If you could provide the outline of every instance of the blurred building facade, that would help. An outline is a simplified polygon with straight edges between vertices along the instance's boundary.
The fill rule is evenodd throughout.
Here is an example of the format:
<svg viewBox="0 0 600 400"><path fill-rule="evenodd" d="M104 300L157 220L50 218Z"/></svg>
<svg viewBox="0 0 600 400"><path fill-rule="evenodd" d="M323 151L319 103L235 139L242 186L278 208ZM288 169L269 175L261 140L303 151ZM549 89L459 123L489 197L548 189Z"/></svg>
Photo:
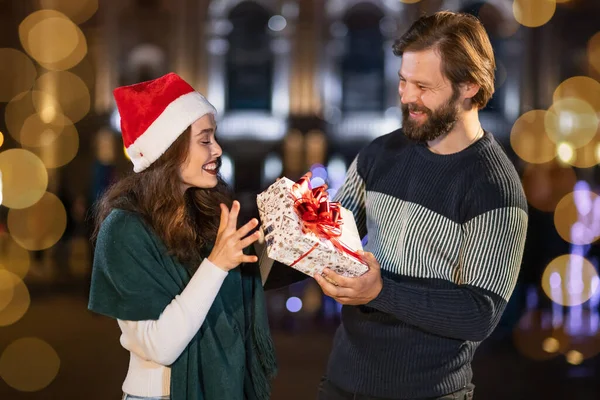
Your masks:
<svg viewBox="0 0 600 400"><path fill-rule="evenodd" d="M397 74L401 60L392 53L392 44L418 16L444 9L471 13L479 17L489 32L497 59L496 93L481 115L482 124L502 143L524 177L524 184L538 188L531 193L530 204L548 186L538 190L543 175L526 175L530 161L510 139L520 117L530 111L548 109L556 99L556 88L569 77L582 76L600 79L600 72L590 60L591 37L596 33L600 3L590 0L572 0L558 3L547 21L534 27L544 10L531 14L528 26L516 18L512 2L499 0L227 0L115 0L75 2L34 0L30 1L0 1L0 47L25 51L39 62L34 89L41 91L46 83L71 90L81 81L85 90L62 101L65 114L77 125L78 140L75 152L60 165L44 157L49 177L48 189L60 196L66 211L65 233L83 239L90 231L84 214L112 180L132 169L122 149L118 116L111 93L115 87L152 79L174 70L207 97L218 109L218 139L225 149L222 173L240 198L246 216L256 215L254 196L281 175L294 179L311 169L319 183L327 182L332 196L341 184L347 168L360 149L376 137L401 127ZM32 33L26 33L41 8L55 8L75 21L82 35L76 47L86 44L79 61L62 68L41 55L36 59ZM544 267L555 257L569 251L569 242L552 230L552 212L564 191L548 209L532 207L532 223L526 263L534 265L525 276L538 283ZM7 98L1 105L6 118L0 129L5 132L3 149L24 146L23 134L11 132L26 124L13 123L12 111L19 103ZM571 169L562 185L571 191L576 179L597 184L597 157L592 149L594 162ZM85 240L80 240L75 253L89 271L90 258ZM71 147L56 142L53 161ZM556 159L557 150L553 147L548 162ZM535 152L539 144L533 143L526 151ZM44 252L35 252L35 256L43 260ZM43 116L34 97L35 109ZM8 211L2 206L3 219Z"/></svg>

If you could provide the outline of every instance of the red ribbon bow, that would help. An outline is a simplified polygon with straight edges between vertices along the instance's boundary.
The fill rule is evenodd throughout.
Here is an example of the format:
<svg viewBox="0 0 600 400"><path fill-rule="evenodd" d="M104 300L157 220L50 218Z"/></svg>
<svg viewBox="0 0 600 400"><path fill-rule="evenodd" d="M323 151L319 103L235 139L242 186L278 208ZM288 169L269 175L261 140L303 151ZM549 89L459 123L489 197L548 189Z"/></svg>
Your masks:
<svg viewBox="0 0 600 400"><path fill-rule="evenodd" d="M326 191L325 185L312 189L310 182L310 175L306 174L292 186L291 193L294 200L294 208L301 220L304 233L312 232L320 238L328 239L338 250L351 256L361 263L365 264L359 254L346 246L338 240L342 233L341 225L342 221L340 203L329 201L329 195ZM311 249L296 260L290 265L293 266L313 251L318 246L317 242Z"/></svg>

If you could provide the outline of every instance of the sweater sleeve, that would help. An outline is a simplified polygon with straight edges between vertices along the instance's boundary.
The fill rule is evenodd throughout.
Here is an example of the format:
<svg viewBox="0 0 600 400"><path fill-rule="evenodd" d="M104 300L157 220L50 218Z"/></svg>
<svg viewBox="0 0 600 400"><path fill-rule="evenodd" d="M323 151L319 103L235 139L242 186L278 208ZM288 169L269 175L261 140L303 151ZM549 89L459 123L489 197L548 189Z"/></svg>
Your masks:
<svg viewBox="0 0 600 400"><path fill-rule="evenodd" d="M156 320L143 320L139 321L117 320L122 332L120 341L123 347L144 359L166 366L172 364L179 356L199 330L228 273L211 263L208 259L204 260L184 290L172 300Z"/></svg>
<svg viewBox="0 0 600 400"><path fill-rule="evenodd" d="M359 155L353 161L348 170L343 184L335 196L334 201L339 203L345 208L352 212L361 238L367 234L366 217L366 194L365 177L359 173Z"/></svg>
<svg viewBox="0 0 600 400"><path fill-rule="evenodd" d="M515 285L522 259L527 223L527 214L521 207L505 207L488 211L471 219L463 225L464 240L461 250L459 283L449 287L435 287L431 284L423 282L408 282L401 279L383 278L383 288L379 295L367 305L392 315L403 321L431 333L462 340L479 341L483 340L495 329Z"/></svg>

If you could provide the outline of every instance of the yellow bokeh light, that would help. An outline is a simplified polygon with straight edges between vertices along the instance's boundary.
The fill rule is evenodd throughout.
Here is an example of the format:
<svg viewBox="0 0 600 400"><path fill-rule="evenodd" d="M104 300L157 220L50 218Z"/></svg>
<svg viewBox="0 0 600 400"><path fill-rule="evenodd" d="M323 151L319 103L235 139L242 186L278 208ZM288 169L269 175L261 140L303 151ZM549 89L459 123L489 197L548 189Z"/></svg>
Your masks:
<svg viewBox="0 0 600 400"><path fill-rule="evenodd" d="M549 316L542 311L533 310L526 313L522 316L513 333L513 341L516 348L519 352L530 359L542 361L551 359L557 356L560 351L560 347L564 346L568 341L560 331L554 332L552 326L543 322ZM554 337L559 346L558 352L548 352L544 347L544 343L548 344L545 340L551 336Z"/></svg>
<svg viewBox="0 0 600 400"><path fill-rule="evenodd" d="M304 294L302 298L303 310L309 314L313 314L317 312L321 308L322 302L322 292L319 286L314 283L309 283L306 287Z"/></svg>
<svg viewBox="0 0 600 400"><path fill-rule="evenodd" d="M130 158L127 152L127 150L125 146L123 146L123 152L126 159L130 160Z"/></svg>
<svg viewBox="0 0 600 400"><path fill-rule="evenodd" d="M580 168L589 168L594 166L600 162L600 157L598 157L599 153L598 152L600 148L600 128L599 131L590 142L581 148L575 149L574 154L569 164L575 167Z"/></svg>
<svg viewBox="0 0 600 400"><path fill-rule="evenodd" d="M80 24L88 20L95 14L98 9L98 0L38 0L40 8L47 9L52 9L63 13L76 23Z"/></svg>
<svg viewBox="0 0 600 400"><path fill-rule="evenodd" d="M40 110L43 114L37 118L42 124L51 123L56 124L55 117L61 115L62 111L59 104L55 98L46 93L28 91L21 94L12 99L6 107L5 114L5 120L7 128L11 136L20 143L21 141L20 135L26 122L30 117L38 112L34 104L34 96L36 99L36 103L41 106ZM28 131L34 137L39 136L42 132L36 132L34 128L34 131ZM29 121L32 123L36 126L36 121Z"/></svg>
<svg viewBox="0 0 600 400"><path fill-rule="evenodd" d="M565 355L567 362L573 365L577 365L581 364L584 360L583 354L575 350L571 350Z"/></svg>
<svg viewBox="0 0 600 400"><path fill-rule="evenodd" d="M39 116L41 120L45 123L51 123L55 121L56 120L59 113L55 106L51 105L45 105L40 107Z"/></svg>
<svg viewBox="0 0 600 400"><path fill-rule="evenodd" d="M572 191L576 183L576 175L574 171L571 167L561 166L557 161L553 161L543 164L528 164L525 169L523 175L523 186L528 202L534 207L542 211L549 212L553 212L560 200L566 195Z"/></svg>
<svg viewBox="0 0 600 400"><path fill-rule="evenodd" d="M30 259L29 252L18 245L10 236L7 232L2 232L0 235L0 271L5 270L14 274L22 280L28 273L30 265Z"/></svg>
<svg viewBox="0 0 600 400"><path fill-rule="evenodd" d="M74 123L80 121L90 111L90 93L84 81L73 73L66 71L55 71L48 72L39 77L35 86L38 91L33 93L33 102L36 109L41 113L44 108L46 96L39 94L42 93L48 94L55 98L63 114Z"/></svg>
<svg viewBox="0 0 600 400"><path fill-rule="evenodd" d="M4 143L4 136L2 132L0 130L0 148Z"/></svg>
<svg viewBox="0 0 600 400"><path fill-rule="evenodd" d="M529 27L538 27L547 23L554 15L556 8L556 0L514 0L513 5L513 13L515 18L521 25Z"/></svg>
<svg viewBox="0 0 600 400"><path fill-rule="evenodd" d="M38 156L42 161L46 168L57 168L66 165L75 158L79 149L79 136L75 126L64 116L64 126L61 134L54 136L45 146L37 147L27 147L27 149Z"/></svg>
<svg viewBox="0 0 600 400"><path fill-rule="evenodd" d="M582 101L588 104L597 112L600 112L600 83L594 79L584 76L575 76L563 81L556 89L553 94L553 102L556 103L563 99L574 98Z"/></svg>
<svg viewBox="0 0 600 400"><path fill-rule="evenodd" d="M549 139L546 133L544 124L546 111L542 110L532 110L519 117L513 126L511 131L510 138L511 145L517 155L526 162L534 164L546 163L554 159L556 155L556 144Z"/></svg>
<svg viewBox="0 0 600 400"><path fill-rule="evenodd" d="M547 352L548 353L557 353L560 347L560 344L558 340L552 337L549 337L543 341L542 346L543 350Z"/></svg>
<svg viewBox="0 0 600 400"><path fill-rule="evenodd" d="M4 277L10 279L13 289L12 297L9 303L4 308L0 310L0 327L11 325L20 320L26 313L30 305L30 296L26 286L20 278L13 274L7 271L3 272Z"/></svg>
<svg viewBox="0 0 600 400"><path fill-rule="evenodd" d="M545 127L549 138L556 143L567 142L575 148L579 148L584 146L590 142L595 135L598 128L599 120L596 112L588 102L575 98L565 98L557 101L551 106L545 116Z"/></svg>
<svg viewBox="0 0 600 400"><path fill-rule="evenodd" d="M559 202L556 207L554 215L554 221L555 227L559 235L566 241L573 244L582 245L590 244L595 241L600 233L595 225L598 220L598 216L594 215L596 211L594 210L596 201L598 196L593 192L585 190L577 190L564 196Z"/></svg>
<svg viewBox="0 0 600 400"><path fill-rule="evenodd" d="M569 254L560 256L551 261L546 268L542 277L542 287L546 295L555 303L565 306L574 306L582 304L587 301L597 292L599 280L598 275L594 267L589 260L581 256L573 254Z"/></svg>
<svg viewBox="0 0 600 400"><path fill-rule="evenodd" d="M33 392L41 390L48 386L56 377L60 368L60 358L54 349L47 343L40 339L32 337L19 338L7 346L0 358L0 375L8 385L19 391L28 392Z"/></svg>
<svg viewBox="0 0 600 400"><path fill-rule="evenodd" d="M20 209L30 207L41 199L45 192L48 185L48 173L41 160L34 154L28 151L21 149L11 149L0 153L0 170L2 174L3 205L13 209Z"/></svg>
<svg viewBox="0 0 600 400"><path fill-rule="evenodd" d="M589 64L600 74L600 32L595 33L590 39L587 44L587 55Z"/></svg>
<svg viewBox="0 0 600 400"><path fill-rule="evenodd" d="M21 143L25 148L35 147L48 146L60 136L64 129L64 118L53 117L51 123L44 122L40 114L33 114L26 119L22 127L19 137Z"/></svg>
<svg viewBox="0 0 600 400"><path fill-rule="evenodd" d="M575 156L575 150L571 144L563 142L564 143L559 143L559 144L557 148L557 155L560 160L565 163L569 163L572 162Z"/></svg>
<svg viewBox="0 0 600 400"><path fill-rule="evenodd" d="M66 212L63 204L53 193L46 192L39 202L31 207L20 210L11 209L8 214L7 223L9 231L15 241L24 248L30 250L41 250L49 248L56 244L63 234L66 227Z"/></svg>
<svg viewBox="0 0 600 400"><path fill-rule="evenodd" d="M46 69L51 70L67 70L78 64L87 53L87 43L82 31L64 14L54 10L40 10L31 14L23 20L19 26L19 35L21 43L26 52Z"/></svg>
<svg viewBox="0 0 600 400"><path fill-rule="evenodd" d="M15 282L13 279L13 274L5 270L0 269L0 311L2 311L12 300L14 293L14 286Z"/></svg>
<svg viewBox="0 0 600 400"><path fill-rule="evenodd" d="M0 79L0 102L8 102L18 94L28 90L32 87L37 75L36 69L33 63L29 57L20 51L10 48L0 48L0 75L3 79Z"/></svg>
<svg viewBox="0 0 600 400"><path fill-rule="evenodd" d="M76 29L76 25L66 18L62 18L50 17L42 20L36 23L29 31L27 35L27 42L29 51L31 56L42 65L45 63L55 63L63 60L71 54L75 49L78 43L78 38Z"/></svg>

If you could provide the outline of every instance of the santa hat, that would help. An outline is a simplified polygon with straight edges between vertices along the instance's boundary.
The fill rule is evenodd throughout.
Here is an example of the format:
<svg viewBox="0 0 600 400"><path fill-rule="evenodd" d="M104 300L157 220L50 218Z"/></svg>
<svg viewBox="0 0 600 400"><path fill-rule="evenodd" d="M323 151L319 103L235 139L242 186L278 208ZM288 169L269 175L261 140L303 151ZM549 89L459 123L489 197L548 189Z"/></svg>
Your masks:
<svg viewBox="0 0 600 400"><path fill-rule="evenodd" d="M141 172L158 159L191 124L203 116L210 113L216 116L216 109L206 99L175 73L170 73L157 79L128 86L116 88L113 93L121 120L121 130L126 151L134 166L134 172Z"/></svg>

